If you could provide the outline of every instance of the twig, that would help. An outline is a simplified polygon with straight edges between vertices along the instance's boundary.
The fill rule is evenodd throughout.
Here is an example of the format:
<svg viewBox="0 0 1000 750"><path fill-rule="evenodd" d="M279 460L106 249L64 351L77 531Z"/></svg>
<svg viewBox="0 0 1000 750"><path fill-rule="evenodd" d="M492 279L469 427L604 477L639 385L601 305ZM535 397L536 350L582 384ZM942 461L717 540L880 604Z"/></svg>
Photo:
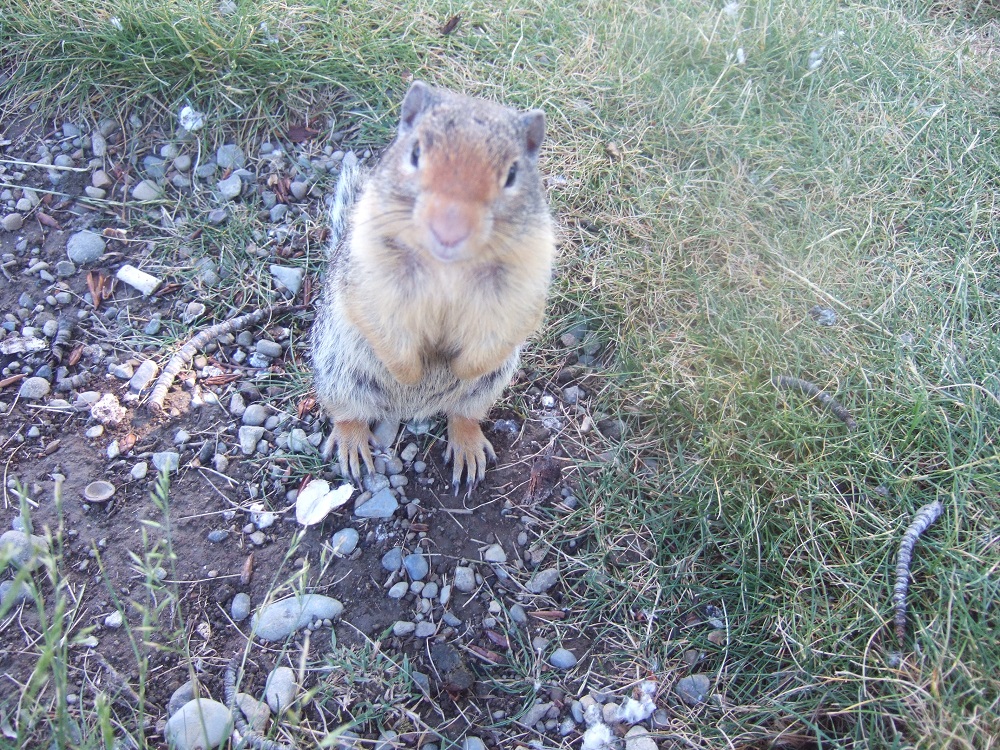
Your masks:
<svg viewBox="0 0 1000 750"><path fill-rule="evenodd" d="M119 695L130 705L134 707L140 705L142 701L140 697L135 691L113 666L106 659L100 652L94 652L93 655L95 659L111 679L120 689Z"/></svg>
<svg viewBox="0 0 1000 750"><path fill-rule="evenodd" d="M893 601L895 612L894 621L897 638L902 649L906 630L906 600L911 574L911 564L914 547L920 535L937 520L943 511L943 504L937 500L921 507L916 513L910 525L905 531L898 550L896 569L896 579L893 592Z"/></svg>
<svg viewBox="0 0 1000 750"><path fill-rule="evenodd" d="M280 306L266 308L216 324L197 334L174 354L157 379L149 399L148 408L155 413L160 413L163 409L163 402L177 374L191 362L196 353L210 342L225 334L234 332L259 322L270 315L304 309L300 306Z"/></svg>
<svg viewBox="0 0 1000 750"><path fill-rule="evenodd" d="M294 750L295 746L268 739L249 726L237 701L236 680L237 669L240 661L240 655L236 654L232 657L227 666L224 676L224 688L226 704L230 710L234 720L235 727L248 745L256 750Z"/></svg>
<svg viewBox="0 0 1000 750"><path fill-rule="evenodd" d="M811 382L795 377L782 375L772 378L773 385L780 390L794 390L818 401L820 405L828 409L851 430L857 429L857 423L848 410L827 393Z"/></svg>

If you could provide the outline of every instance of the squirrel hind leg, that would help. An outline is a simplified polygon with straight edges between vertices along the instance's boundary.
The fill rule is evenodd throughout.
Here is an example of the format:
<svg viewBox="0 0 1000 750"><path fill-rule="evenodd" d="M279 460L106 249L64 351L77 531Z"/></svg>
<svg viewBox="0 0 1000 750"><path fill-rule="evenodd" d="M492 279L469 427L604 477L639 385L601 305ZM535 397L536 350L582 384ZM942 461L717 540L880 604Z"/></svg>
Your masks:
<svg viewBox="0 0 1000 750"><path fill-rule="evenodd" d="M370 473L374 473L374 463L369 445L375 441L367 422L355 420L334 421L330 434L323 445L321 454L324 460L330 460L336 447L341 474L346 477L350 477L358 483L361 478L361 466L363 462Z"/></svg>
<svg viewBox="0 0 1000 750"><path fill-rule="evenodd" d="M496 461L496 455L491 443L484 435L478 420L458 415L448 415L448 441L443 458L453 461L453 490L457 496L464 473L467 484L467 493L471 493L484 478L487 461Z"/></svg>

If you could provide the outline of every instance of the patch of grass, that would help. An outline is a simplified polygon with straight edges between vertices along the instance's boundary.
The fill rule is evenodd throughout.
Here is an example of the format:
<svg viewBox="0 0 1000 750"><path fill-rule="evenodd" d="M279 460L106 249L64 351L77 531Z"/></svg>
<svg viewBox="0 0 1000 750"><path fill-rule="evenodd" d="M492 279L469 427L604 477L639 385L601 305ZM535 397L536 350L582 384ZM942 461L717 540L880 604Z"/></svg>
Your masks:
<svg viewBox="0 0 1000 750"><path fill-rule="evenodd" d="M324 111L344 92L342 118L360 121L362 143L385 141L408 73L526 106L544 106L550 118L545 166L561 228L562 254L549 326L526 364L543 372L555 369L558 335L584 321L605 345L600 407L629 421L634 443L590 479L567 527L590 541L573 549L552 531L568 570L577 571L573 626L590 629L609 680L652 671L668 691L677 676L697 670L713 676L713 699L698 710L677 706L673 734L698 747L987 747L1000 732L996 609L1000 478L996 426L1000 421L1000 220L1000 112L995 23L986 4L771 2L555 3L489 7L426 4L240 3L235 16L221 17L209 2L86 3L9 3L0 30L7 102L45 88L66 107L148 106L169 122L183 102L214 113L206 148L238 129L277 130L283 117ZM911 636L901 662L893 661L890 596L895 546L914 509L938 497L946 513L919 543L911 595ZM860 423L854 432L804 398L776 391L769 382L776 373L805 377L838 397ZM220 248L239 279L254 263L243 251L257 220L249 215L221 230L205 230L198 253ZM808 313L816 305L836 312L836 325L821 328ZM463 15L457 32L442 38L438 26L456 11Z"/></svg>

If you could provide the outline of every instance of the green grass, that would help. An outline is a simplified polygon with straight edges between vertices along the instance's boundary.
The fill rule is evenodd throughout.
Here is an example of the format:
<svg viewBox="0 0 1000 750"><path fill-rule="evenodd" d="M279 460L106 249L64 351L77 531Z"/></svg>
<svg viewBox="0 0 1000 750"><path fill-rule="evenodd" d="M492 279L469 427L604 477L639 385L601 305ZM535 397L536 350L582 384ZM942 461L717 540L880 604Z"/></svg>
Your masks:
<svg viewBox="0 0 1000 750"><path fill-rule="evenodd" d="M692 0L657 3L525 3L492 9L459 3L241 3L236 17L219 18L211 2L8 2L0 26L6 107L34 100L47 107L138 110L170 118L184 102L214 114L205 145L220 142L228 131L277 129L307 114L334 112L345 125L357 119L364 142L384 142L408 74L548 111L550 136L544 162L564 240L549 325L527 363L543 372L556 368L559 334L583 320L602 338L609 361L601 376L601 409L629 420L633 445L592 477L568 526L588 539L573 550L553 531L568 568L579 571L576 627L589 627L622 677L651 669L666 686L686 672L685 651L705 652L696 670L711 674L716 700L700 710L677 709L673 734L698 747L986 748L1000 732L997 621L1000 509L1000 376L1000 104L996 17L990 5L759 0L726 14L721 3ZM916 547L909 641L896 665L890 601L896 543L916 508L938 498L947 510ZM775 391L769 378L781 372L806 377L837 396L859 420L855 433L801 397ZM725 640L711 643L704 620L706 604L723 613ZM807 313L816 304L836 310L838 324L820 328ZM438 27L456 11L464 18L455 34L441 38ZM657 460L653 471L633 472L640 458ZM822 64L810 71L810 54L822 48Z"/></svg>

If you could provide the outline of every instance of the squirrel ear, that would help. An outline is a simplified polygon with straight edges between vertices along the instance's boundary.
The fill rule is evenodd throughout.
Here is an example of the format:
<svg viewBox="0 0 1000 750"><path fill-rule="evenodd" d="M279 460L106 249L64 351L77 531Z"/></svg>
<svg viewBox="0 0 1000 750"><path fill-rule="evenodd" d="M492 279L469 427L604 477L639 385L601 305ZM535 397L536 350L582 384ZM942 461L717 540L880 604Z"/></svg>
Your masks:
<svg viewBox="0 0 1000 750"><path fill-rule="evenodd" d="M543 111L539 109L535 109L522 114L521 119L525 134L525 146L527 156L531 159L537 158L545 133L545 116Z"/></svg>
<svg viewBox="0 0 1000 750"><path fill-rule="evenodd" d="M400 120L400 130L405 133L412 128L418 116L427 108L430 98L430 88L420 80L414 80L402 102Z"/></svg>

